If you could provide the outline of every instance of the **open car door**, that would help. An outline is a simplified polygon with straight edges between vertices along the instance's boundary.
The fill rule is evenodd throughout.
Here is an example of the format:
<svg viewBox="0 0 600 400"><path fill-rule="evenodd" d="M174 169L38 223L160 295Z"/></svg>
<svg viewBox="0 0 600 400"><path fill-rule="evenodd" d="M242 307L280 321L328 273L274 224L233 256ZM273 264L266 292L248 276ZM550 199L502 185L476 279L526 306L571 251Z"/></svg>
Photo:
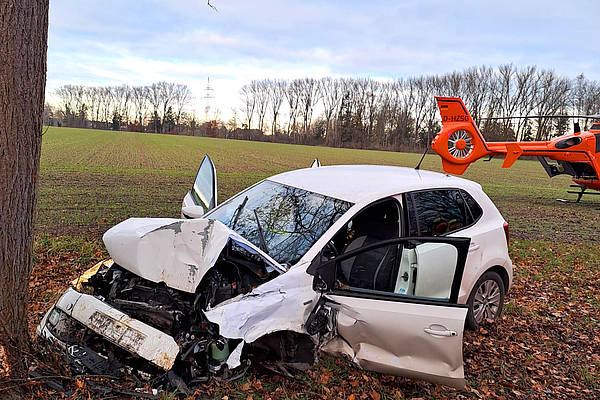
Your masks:
<svg viewBox="0 0 600 400"><path fill-rule="evenodd" d="M348 252L332 258L327 257L327 245L307 271L315 276L315 289L325 292L320 303L338 333L322 350L347 356L362 368L384 373L413 377L460 388L465 386L462 353L463 330L467 311L466 305L456 305L470 238L432 237L428 238L400 238L383 241Z"/></svg>
<svg viewBox="0 0 600 400"><path fill-rule="evenodd" d="M183 218L197 218L201 217L210 210L216 207L217 203L217 184L216 169L212 161L208 155L205 155L200 165L191 190L186 195L183 201L181 213Z"/></svg>

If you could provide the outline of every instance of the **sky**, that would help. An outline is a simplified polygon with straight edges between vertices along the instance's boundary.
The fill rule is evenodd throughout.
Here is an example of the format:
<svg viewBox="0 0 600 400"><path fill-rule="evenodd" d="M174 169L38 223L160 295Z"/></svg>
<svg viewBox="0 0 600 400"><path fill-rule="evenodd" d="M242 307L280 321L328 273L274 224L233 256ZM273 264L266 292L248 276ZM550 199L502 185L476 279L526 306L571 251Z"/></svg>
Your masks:
<svg viewBox="0 0 600 400"><path fill-rule="evenodd" d="M205 104L203 98L208 76L214 91L213 110L218 108L225 119L241 105L239 91L242 85L253 79L318 77L369 77L377 79L389 79L449 72L479 65L497 66L502 64L533 65L572 77L582 73L590 79L600 80L600 1L544 1L463 1L411 0L379 1L330 0L266 1L210 0L217 10L208 7L205 0L50 0L47 96L52 103L55 89L64 84L100 85L141 85L163 80L187 84L196 96L190 108L202 117Z"/></svg>

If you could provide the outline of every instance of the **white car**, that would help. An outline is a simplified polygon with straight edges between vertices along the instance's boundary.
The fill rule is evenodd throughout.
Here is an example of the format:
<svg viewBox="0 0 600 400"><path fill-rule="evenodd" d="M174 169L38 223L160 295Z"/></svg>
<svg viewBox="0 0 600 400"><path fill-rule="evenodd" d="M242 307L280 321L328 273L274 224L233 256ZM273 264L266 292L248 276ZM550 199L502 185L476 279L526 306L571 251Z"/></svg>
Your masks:
<svg viewBox="0 0 600 400"><path fill-rule="evenodd" d="M103 239L112 259L100 263L80 277L46 314L37 332L68 351L73 365L83 371L103 373L129 367L144 372L170 371L164 375L173 385L175 376L192 385L213 377L231 377L243 373L252 359L286 374L286 368L310 365L320 350L347 357L360 367L379 372L414 377L458 387L464 387L462 341L464 324L473 327L485 319L498 319L512 279L512 265L508 253L508 225L477 183L455 177L421 170L382 166L320 166L283 173L259 182L217 206L215 166L207 155L201 164L193 188L184 198L181 219L131 218L108 230Z"/></svg>

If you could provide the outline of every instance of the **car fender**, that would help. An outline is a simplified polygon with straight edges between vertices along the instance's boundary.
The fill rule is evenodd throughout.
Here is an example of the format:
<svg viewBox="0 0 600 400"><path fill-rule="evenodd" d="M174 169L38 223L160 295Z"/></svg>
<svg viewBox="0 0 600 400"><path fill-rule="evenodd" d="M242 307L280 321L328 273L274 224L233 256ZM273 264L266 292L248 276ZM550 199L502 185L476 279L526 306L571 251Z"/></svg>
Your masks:
<svg viewBox="0 0 600 400"><path fill-rule="evenodd" d="M313 277L307 274L304 267L296 266L285 273L259 286L250 292L228 300L205 312L207 319L218 325L220 335L229 339L242 339L247 343L252 343L262 336L279 331L291 331L306 334L305 323L317 303L319 295L312 288Z"/></svg>
<svg viewBox="0 0 600 400"><path fill-rule="evenodd" d="M484 264L477 268L474 273L467 276L464 276L457 302L460 304L466 304L474 285L482 275L494 267L498 266L504 269L507 273L507 275L509 280L508 285L509 290L512 285L512 263L509 258L497 257L487 258Z"/></svg>

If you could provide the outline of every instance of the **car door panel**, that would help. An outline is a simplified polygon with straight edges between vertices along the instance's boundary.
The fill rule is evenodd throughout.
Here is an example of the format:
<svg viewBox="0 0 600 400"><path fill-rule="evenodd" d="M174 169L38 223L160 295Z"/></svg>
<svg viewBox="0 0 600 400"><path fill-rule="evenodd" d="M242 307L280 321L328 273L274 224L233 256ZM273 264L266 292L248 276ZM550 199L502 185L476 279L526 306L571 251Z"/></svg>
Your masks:
<svg viewBox="0 0 600 400"><path fill-rule="evenodd" d="M337 332L353 351L352 358L355 363L366 369L389 374L408 376L457 387L464 387L464 376L462 354L463 327L467 309L463 307L452 307L394 301L388 301L329 294L325 296L338 305L336 318ZM443 332L448 331L453 333L447 336L429 333L425 330Z"/></svg>
<svg viewBox="0 0 600 400"><path fill-rule="evenodd" d="M449 299L451 288L446 282L452 282L457 265L450 261L458 259L458 252L456 248L446 243L424 243L416 246L414 250L415 256L415 262L413 270L413 274L418 275L411 281L414 281L414 296L442 299Z"/></svg>
<svg viewBox="0 0 600 400"><path fill-rule="evenodd" d="M464 386L464 375L462 357L462 340L467 308L456 303L469 246L470 238L440 237L422 238L399 238L380 242L351 251L333 259L317 261L307 271L315 276L315 288L324 288L327 307L335 310L333 322L339 336L325 350L346 354L356 363L363 368L380 372L419 378L460 388ZM361 253L376 250L388 246L400 246L403 253L397 260L398 273L391 278L396 285L390 285L394 293L353 287L338 279L347 279L348 273L341 269L343 261L361 258ZM409 286L397 281L405 271L409 277ZM446 290L440 290L440 282L434 281L437 275L445 286ZM421 291L422 297L414 291ZM341 345L340 339L348 345Z"/></svg>
<svg viewBox="0 0 600 400"><path fill-rule="evenodd" d="M182 216L185 218L199 218L205 213L216 207L217 203L217 184L216 169L212 161L208 155L205 155L200 165L196 175L192 189L188 192L184 198L182 206Z"/></svg>

